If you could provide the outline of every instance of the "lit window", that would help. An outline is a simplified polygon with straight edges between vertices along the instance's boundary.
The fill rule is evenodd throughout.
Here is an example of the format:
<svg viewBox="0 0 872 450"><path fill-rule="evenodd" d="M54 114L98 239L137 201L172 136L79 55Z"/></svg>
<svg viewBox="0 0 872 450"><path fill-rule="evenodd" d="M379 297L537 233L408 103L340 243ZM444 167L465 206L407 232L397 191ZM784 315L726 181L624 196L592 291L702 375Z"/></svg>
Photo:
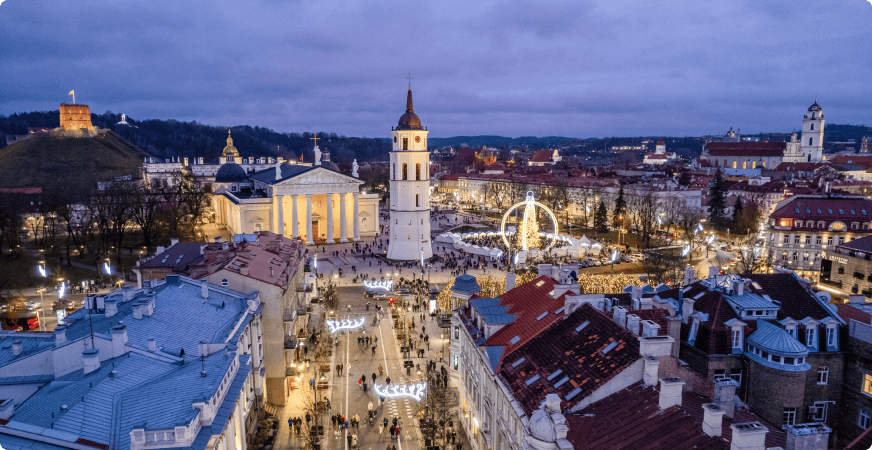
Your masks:
<svg viewBox="0 0 872 450"><path fill-rule="evenodd" d="M536 287L540 287L544 284L544 280L541 280L536 283Z"/></svg>
<svg viewBox="0 0 872 450"><path fill-rule="evenodd" d="M824 385L828 384L828 380L829 368L828 366L821 366L818 368L817 383L823 385Z"/></svg>
<svg viewBox="0 0 872 450"><path fill-rule="evenodd" d="M868 395L872 395L872 375L868 374L864 375L863 389L863 393L867 394Z"/></svg>

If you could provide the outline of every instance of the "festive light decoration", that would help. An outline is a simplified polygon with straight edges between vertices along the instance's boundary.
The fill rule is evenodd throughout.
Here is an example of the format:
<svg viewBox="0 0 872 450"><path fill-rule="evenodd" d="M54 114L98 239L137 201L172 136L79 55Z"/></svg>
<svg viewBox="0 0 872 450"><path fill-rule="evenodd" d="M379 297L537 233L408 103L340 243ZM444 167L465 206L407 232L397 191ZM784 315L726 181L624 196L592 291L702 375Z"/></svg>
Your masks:
<svg viewBox="0 0 872 450"><path fill-rule="evenodd" d="M107 275L111 275L111 268L108 263L104 263L104 270Z"/></svg>
<svg viewBox="0 0 872 450"><path fill-rule="evenodd" d="M504 215L501 223L500 230L503 240L508 249L512 247L506 236L506 223L512 211L524 205L524 211L522 220L518 227L515 240L516 246L525 251L539 247L539 233L535 210L537 206L543 209L550 217L554 226L554 232L549 235L551 241L544 250L547 250L554 246L557 239L558 230L557 219L551 210L542 203L535 201L534 195L532 191L527 191L525 202L520 202L510 207Z"/></svg>
<svg viewBox="0 0 872 450"><path fill-rule="evenodd" d="M40 265L38 266L38 270L41 276L45 278L46 276L47 278L47 272L44 266Z"/></svg>
<svg viewBox="0 0 872 450"><path fill-rule="evenodd" d="M682 257L687 256L687 255L690 251L690 245L687 246L683 248L681 255Z"/></svg>
<svg viewBox="0 0 872 450"><path fill-rule="evenodd" d="M61 284L58 291L58 299L63 298L66 292L66 282L62 283Z"/></svg>
<svg viewBox="0 0 872 450"><path fill-rule="evenodd" d="M326 324L331 334L335 334L337 332L345 330L354 330L359 328L363 326L365 320L363 317L356 319L335 320L331 319L326 320Z"/></svg>
<svg viewBox="0 0 872 450"><path fill-rule="evenodd" d="M379 384L374 384L374 389L377 395L387 398L397 398L406 397L414 399L416 401L420 401L427 387L427 383L425 382L408 385L393 385L387 386Z"/></svg>
<svg viewBox="0 0 872 450"><path fill-rule="evenodd" d="M369 289L383 289L387 291L391 290L393 286L393 280L364 280L364 286Z"/></svg>

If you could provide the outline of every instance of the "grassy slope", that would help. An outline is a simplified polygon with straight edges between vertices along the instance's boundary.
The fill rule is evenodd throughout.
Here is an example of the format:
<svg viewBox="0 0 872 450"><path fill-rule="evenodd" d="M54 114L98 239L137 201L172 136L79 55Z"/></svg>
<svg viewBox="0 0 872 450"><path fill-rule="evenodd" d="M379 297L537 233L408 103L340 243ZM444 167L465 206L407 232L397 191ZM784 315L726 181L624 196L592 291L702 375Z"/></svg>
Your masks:
<svg viewBox="0 0 872 450"><path fill-rule="evenodd" d="M12 145L0 150L0 187L57 187L88 190L95 189L97 181L109 181L120 175L132 175L137 179L143 162L140 153L109 132L92 138L55 137L42 135Z"/></svg>

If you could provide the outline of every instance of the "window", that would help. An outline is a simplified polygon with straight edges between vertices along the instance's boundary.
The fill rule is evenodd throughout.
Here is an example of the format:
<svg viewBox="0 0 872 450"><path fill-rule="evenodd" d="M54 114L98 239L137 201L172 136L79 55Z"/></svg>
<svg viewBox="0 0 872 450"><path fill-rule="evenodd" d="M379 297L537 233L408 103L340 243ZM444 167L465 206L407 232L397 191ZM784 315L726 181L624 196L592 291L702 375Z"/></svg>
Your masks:
<svg viewBox="0 0 872 450"><path fill-rule="evenodd" d="M803 222L801 221L795 221L795 227L798 228L802 228L802 226Z"/></svg>
<svg viewBox="0 0 872 450"><path fill-rule="evenodd" d="M811 237L810 235L806 235L805 238L805 243L806 245L810 245L811 243Z"/></svg>
<svg viewBox="0 0 872 450"><path fill-rule="evenodd" d="M403 150L408 150L408 138L403 138Z"/></svg>
<svg viewBox="0 0 872 450"><path fill-rule="evenodd" d="M717 381L722 379L727 378L726 371L726 369L715 369L714 372L714 380Z"/></svg>
<svg viewBox="0 0 872 450"><path fill-rule="evenodd" d="M811 210L808 208L806 208L806 213L809 214L811 213Z"/></svg>
<svg viewBox="0 0 872 450"><path fill-rule="evenodd" d="M840 215L844 215L844 211L841 209L838 210Z"/></svg>
<svg viewBox="0 0 872 450"><path fill-rule="evenodd" d="M816 327L814 326L809 326L806 330L806 345L810 347L816 347Z"/></svg>
<svg viewBox="0 0 872 450"><path fill-rule="evenodd" d="M403 163L402 166L402 180L407 180L408 178L408 170L407 163Z"/></svg>
<svg viewBox="0 0 872 450"><path fill-rule="evenodd" d="M833 238L832 236L828 236L827 239L827 245L833 245Z"/></svg>
<svg viewBox="0 0 872 450"><path fill-rule="evenodd" d="M740 385L741 385L742 373L742 369L740 368L733 368L735 369L730 369L729 374L729 378L733 379L735 381Z"/></svg>
<svg viewBox="0 0 872 450"><path fill-rule="evenodd" d="M819 229L823 229L825 228L825 224L822 220L821 222L818 222L818 227Z"/></svg>
<svg viewBox="0 0 872 450"><path fill-rule="evenodd" d="M787 235L785 234L783 238L783 243L785 244L789 244L789 235Z"/></svg>
<svg viewBox="0 0 872 450"><path fill-rule="evenodd" d="M783 413L783 421L782 425L794 425L796 416L796 410L795 406L790 408L784 408Z"/></svg>
<svg viewBox="0 0 872 450"><path fill-rule="evenodd" d="M820 422L825 422L827 413L827 402L822 401L818 401L813 404L809 409L809 419L813 421Z"/></svg>
<svg viewBox="0 0 872 450"><path fill-rule="evenodd" d="M806 251L803 255L803 261L808 262L809 260L810 254L807 252Z"/></svg>
<svg viewBox="0 0 872 450"><path fill-rule="evenodd" d="M221 284L222 287L227 287L229 284L228 280L226 279L222 279Z"/></svg>
<svg viewBox="0 0 872 450"><path fill-rule="evenodd" d="M808 145L813 145L813 138L809 138L809 142Z"/></svg>
<svg viewBox="0 0 872 450"><path fill-rule="evenodd" d="M779 355L771 355L771 361L777 363L781 364L782 362L781 356Z"/></svg>
<svg viewBox="0 0 872 450"><path fill-rule="evenodd" d="M833 210L831 209L827 209L828 213L828 214L832 215L833 214Z"/></svg>
<svg viewBox="0 0 872 450"><path fill-rule="evenodd" d="M422 164L418 163L416 165L416 180L420 181L421 179L421 165Z"/></svg>
<svg viewBox="0 0 872 450"><path fill-rule="evenodd" d="M868 374L864 375L863 389L863 393L867 394L868 395L872 395L872 375Z"/></svg>
<svg viewBox="0 0 872 450"><path fill-rule="evenodd" d="M814 123L811 123L810 126L810 130L813 131L814 129Z"/></svg>
<svg viewBox="0 0 872 450"><path fill-rule="evenodd" d="M742 334L742 330L737 328L732 330L732 348L737 349L741 349Z"/></svg>
<svg viewBox="0 0 872 450"><path fill-rule="evenodd" d="M862 211L861 209L861 214L863 215L867 215L866 211L864 208Z"/></svg>
<svg viewBox="0 0 872 450"><path fill-rule="evenodd" d="M393 163L393 179L396 180L397 178L397 176L396 163Z"/></svg>
<svg viewBox="0 0 872 450"><path fill-rule="evenodd" d="M794 261L798 261L799 257L799 256L798 252L793 252L793 259Z"/></svg>
<svg viewBox="0 0 872 450"><path fill-rule="evenodd" d="M818 370L817 379L817 383L821 385L825 385L828 384L828 380L829 368L828 366L819 366Z"/></svg>
<svg viewBox="0 0 872 450"><path fill-rule="evenodd" d="M861 408L859 411L858 424L859 427L865 430L865 429L869 428L870 424L872 424L872 414L869 410Z"/></svg>
<svg viewBox="0 0 872 450"><path fill-rule="evenodd" d="M735 161L733 161L733 168L736 169L737 167L737 162Z"/></svg>
<svg viewBox="0 0 872 450"><path fill-rule="evenodd" d="M819 208L816 209L818 214L821 214L822 212L823 211Z"/></svg>
<svg viewBox="0 0 872 450"><path fill-rule="evenodd" d="M853 209L851 209L850 212L851 215L855 215L855 210Z"/></svg>
<svg viewBox="0 0 872 450"><path fill-rule="evenodd" d="M816 236L816 245L821 245L822 243L822 237L820 236Z"/></svg>
<svg viewBox="0 0 872 450"><path fill-rule="evenodd" d="M835 328L831 327L827 327L826 332L826 338L827 346L830 347L834 347L835 345Z"/></svg>
<svg viewBox="0 0 872 450"><path fill-rule="evenodd" d="M794 235L794 244L799 244L800 242L800 236L798 235Z"/></svg>
<svg viewBox="0 0 872 450"><path fill-rule="evenodd" d="M417 207L421 206L419 204L419 194L416 194L416 207Z"/></svg>
<svg viewBox="0 0 872 450"><path fill-rule="evenodd" d="M743 161L743 165L742 167L743 169L747 169L747 161L745 161L744 163Z"/></svg>

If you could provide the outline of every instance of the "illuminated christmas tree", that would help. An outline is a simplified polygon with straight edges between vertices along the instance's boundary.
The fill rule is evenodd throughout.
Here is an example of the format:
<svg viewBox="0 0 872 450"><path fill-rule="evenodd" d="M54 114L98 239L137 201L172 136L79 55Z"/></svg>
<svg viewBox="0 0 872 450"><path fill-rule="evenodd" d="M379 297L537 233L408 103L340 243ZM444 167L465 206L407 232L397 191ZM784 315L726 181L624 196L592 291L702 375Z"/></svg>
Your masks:
<svg viewBox="0 0 872 450"><path fill-rule="evenodd" d="M536 206L529 199L525 207L521 222L517 227L517 231L515 235L515 246L521 250L525 250L540 249L540 244L539 229L538 224Z"/></svg>

